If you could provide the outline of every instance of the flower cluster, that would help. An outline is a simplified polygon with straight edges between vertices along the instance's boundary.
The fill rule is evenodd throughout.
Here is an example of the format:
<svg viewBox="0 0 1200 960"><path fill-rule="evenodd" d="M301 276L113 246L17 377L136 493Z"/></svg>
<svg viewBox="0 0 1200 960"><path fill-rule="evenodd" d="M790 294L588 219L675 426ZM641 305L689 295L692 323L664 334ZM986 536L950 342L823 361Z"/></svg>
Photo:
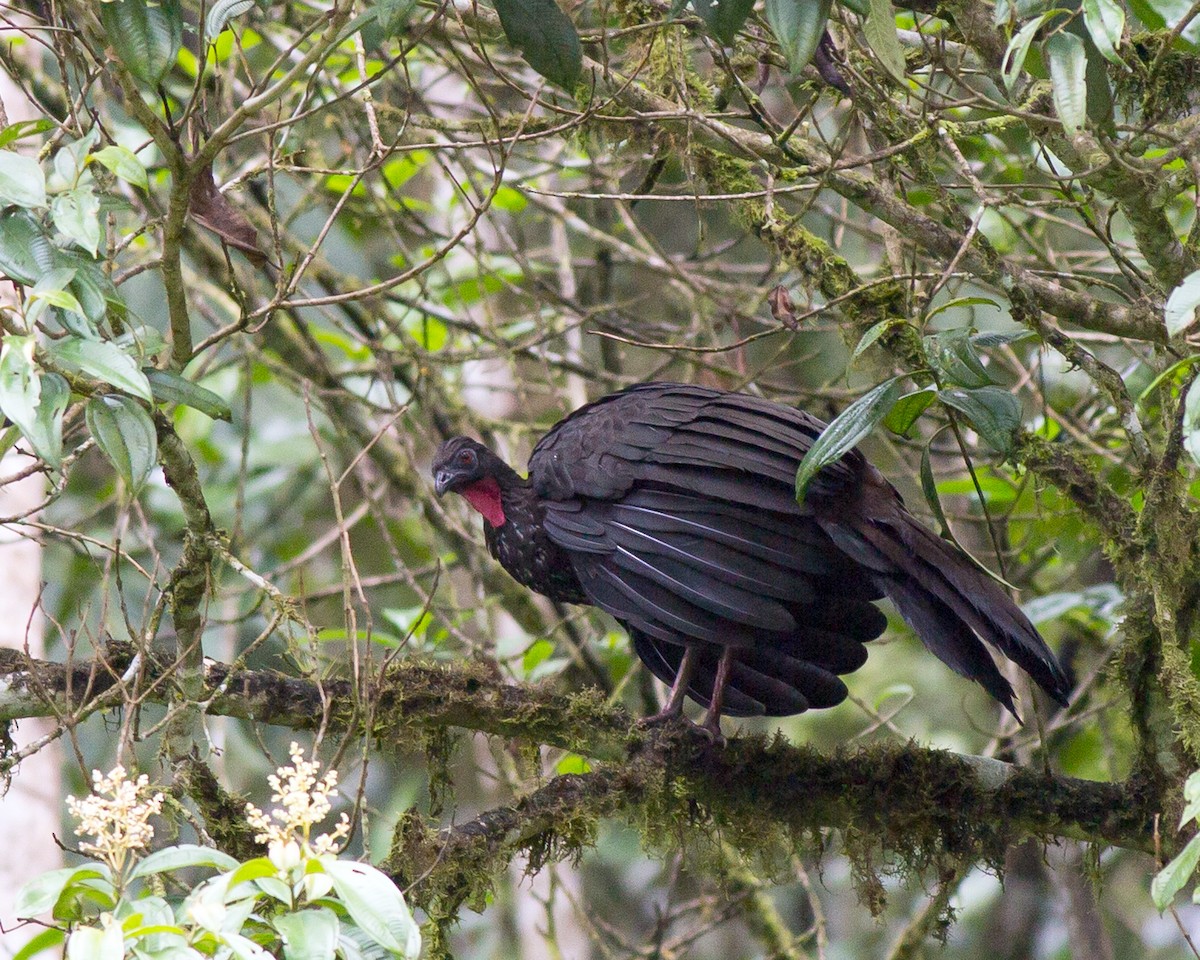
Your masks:
<svg viewBox="0 0 1200 960"><path fill-rule="evenodd" d="M331 769L318 779L319 762L305 760L303 749L293 741L289 751L292 765L281 767L267 779L273 790L272 801L280 805L271 811L269 816L253 804L247 804L247 820L257 831L256 842L267 842L271 859L276 862L297 860L302 851L305 856L320 856L336 852L338 843L350 833L350 821L344 812L332 832L312 836L311 829L327 817L331 809L331 799L338 796L336 771Z"/></svg>
<svg viewBox="0 0 1200 960"><path fill-rule="evenodd" d="M115 872L120 873L129 852L146 848L153 836L150 818L161 813L163 793L150 794L148 777L143 774L135 780L127 780L125 767L117 765L106 775L93 770L93 793L81 799L70 796L66 799L68 810L80 821L74 832L78 836L91 836L93 840L80 842L80 851L92 854L109 864Z"/></svg>

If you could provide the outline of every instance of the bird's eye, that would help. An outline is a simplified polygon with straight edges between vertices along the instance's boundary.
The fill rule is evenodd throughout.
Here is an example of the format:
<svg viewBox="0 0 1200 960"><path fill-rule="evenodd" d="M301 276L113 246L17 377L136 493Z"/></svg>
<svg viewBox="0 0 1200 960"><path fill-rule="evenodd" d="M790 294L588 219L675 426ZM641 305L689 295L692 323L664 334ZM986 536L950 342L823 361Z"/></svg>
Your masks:
<svg viewBox="0 0 1200 960"><path fill-rule="evenodd" d="M472 451L468 450L462 450L458 455L458 459L459 463L465 466L473 463L474 459L474 455Z"/></svg>

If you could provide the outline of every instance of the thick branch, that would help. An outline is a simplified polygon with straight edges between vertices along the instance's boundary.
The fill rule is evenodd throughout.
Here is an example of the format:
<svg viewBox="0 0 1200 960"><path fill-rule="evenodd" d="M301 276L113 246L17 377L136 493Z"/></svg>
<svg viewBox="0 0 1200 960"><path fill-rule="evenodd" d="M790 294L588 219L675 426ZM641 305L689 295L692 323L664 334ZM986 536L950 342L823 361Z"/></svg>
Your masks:
<svg viewBox="0 0 1200 960"><path fill-rule="evenodd" d="M756 737L734 739L726 749L712 747L689 730L670 729L653 735L631 726L627 714L589 693L564 696L541 689L511 685L473 665L397 664L376 683L372 730L352 729L359 717L348 681L311 682L268 671L237 671L212 662L206 664L207 712L309 730L327 716L332 727L346 732L402 740L404 731L456 727L566 748L614 765L597 771L598 789L579 791L573 807L590 816L670 801L699 804L731 831L736 823L773 823L797 834L824 826L849 827L882 840L887 848L902 851L933 836L950 852L1000 857L1004 846L1023 835L1064 836L1144 850L1152 848L1153 799L1134 782L1106 783L1079 780L982 758L971 758L909 744L880 744L827 757L812 749ZM27 716L79 713L87 709L82 690L94 697L114 682L121 663L64 665L27 659L17 651L0 651L0 723ZM516 807L517 819L499 817L501 833L519 838L541 831L543 813L520 815L529 805ZM162 703L170 693L163 684L150 685L142 699ZM163 668L152 666L146 671L149 684Z"/></svg>

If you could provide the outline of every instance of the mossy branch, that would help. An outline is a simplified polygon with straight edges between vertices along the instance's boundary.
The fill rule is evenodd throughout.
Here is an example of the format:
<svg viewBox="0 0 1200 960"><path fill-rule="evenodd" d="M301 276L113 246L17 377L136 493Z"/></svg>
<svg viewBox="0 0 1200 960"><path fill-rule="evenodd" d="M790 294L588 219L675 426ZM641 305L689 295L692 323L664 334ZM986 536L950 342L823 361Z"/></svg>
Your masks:
<svg viewBox="0 0 1200 960"><path fill-rule="evenodd" d="M308 730L327 718L331 729L403 743L409 730L415 736L454 727L569 749L597 761L595 789L566 789L577 781L555 779L575 814L595 818L616 811L663 826L664 810L699 810L720 826L723 838L739 847L752 847L765 830L782 831L793 840L822 827L850 829L919 864L939 851L1000 861L1006 845L1024 836L1062 836L1142 850L1152 849L1155 794L1134 781L1111 783L1085 781L988 759L965 757L912 744L884 743L825 755L812 748L757 736L732 739L726 748L714 747L690 729L643 730L631 724L628 713L590 692L566 696L541 688L512 685L477 665L430 665L406 661L394 665L376 684L372 730L358 729L349 680L307 681L269 671L233 670L225 664L206 663L206 712ZM97 672L90 663L63 666L0 649L0 722L31 716L87 712L82 690L94 698L114 682L119 662ZM497 815L498 829L519 839L537 834L520 812L533 809L528 802L515 808L516 820ZM170 692L152 681L169 665L148 667L142 701L163 702Z"/></svg>

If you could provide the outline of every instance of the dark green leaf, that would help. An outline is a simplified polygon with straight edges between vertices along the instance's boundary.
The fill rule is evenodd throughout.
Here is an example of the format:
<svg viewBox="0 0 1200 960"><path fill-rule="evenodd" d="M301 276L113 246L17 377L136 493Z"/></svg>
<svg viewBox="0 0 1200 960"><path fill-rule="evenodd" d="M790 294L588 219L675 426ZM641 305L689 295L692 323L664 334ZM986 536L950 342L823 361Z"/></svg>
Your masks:
<svg viewBox="0 0 1200 960"><path fill-rule="evenodd" d="M50 349L57 360L69 369L78 370L129 393L148 402L154 402L149 384L134 358L112 343L106 341L69 337L53 344Z"/></svg>
<svg viewBox="0 0 1200 960"><path fill-rule="evenodd" d="M920 466L920 481L922 492L931 511L938 523L940 532L944 537L949 530L949 525L940 501L936 483L932 470L930 454L930 445L928 444L923 448Z"/></svg>
<svg viewBox="0 0 1200 960"><path fill-rule="evenodd" d="M787 59L790 71L794 74L802 70L811 60L824 33L831 5L831 0L766 0L764 11L767 20Z"/></svg>
<svg viewBox="0 0 1200 960"><path fill-rule="evenodd" d="M1049 17L1059 14L1061 10L1052 10L1044 13L1027 23L1013 36L1009 43L1002 61L1003 77L1007 89L1011 92L1024 66L1030 46L1038 31Z"/></svg>
<svg viewBox="0 0 1200 960"><path fill-rule="evenodd" d="M20 284L32 285L45 273L57 266L56 250L36 219L25 211L21 210L0 216L0 273Z"/></svg>
<svg viewBox="0 0 1200 960"><path fill-rule="evenodd" d="M755 0L691 0L693 8L705 23L711 34L725 45L732 45L739 31L752 11Z"/></svg>
<svg viewBox="0 0 1200 960"><path fill-rule="evenodd" d="M578 35L573 24L553 0L496 0L496 8L506 37L522 54L531 67L548 80L569 91L573 89L580 77L582 66L582 52Z"/></svg>
<svg viewBox="0 0 1200 960"><path fill-rule="evenodd" d="M850 405L825 428L801 461L796 477L796 500L803 503L808 486L820 469L837 460L849 451L884 418L894 403L900 390L900 377L893 377L875 387Z"/></svg>
<svg viewBox="0 0 1200 960"><path fill-rule="evenodd" d="M1087 119L1087 57L1083 40L1071 33L1059 31L1047 39L1044 48L1051 81L1052 95L1057 113L1066 133L1071 136L1083 129Z"/></svg>
<svg viewBox="0 0 1200 960"><path fill-rule="evenodd" d="M407 23L410 15L417 4L417 0L376 0L374 7L376 22L385 39L389 39L397 35Z"/></svg>
<svg viewBox="0 0 1200 960"><path fill-rule="evenodd" d="M70 396L70 389L66 379L56 373L44 373L41 378L41 396L37 407L35 419L27 436L39 457L51 466L58 467L61 462L63 443L63 420Z"/></svg>
<svg viewBox="0 0 1200 960"><path fill-rule="evenodd" d="M899 398L881 422L887 429L901 436L908 436L912 427L923 412L937 398L937 390L930 388L926 388L905 395Z"/></svg>
<svg viewBox="0 0 1200 960"><path fill-rule="evenodd" d="M861 17L866 17L869 11L869 0L840 0L841 5L849 9Z"/></svg>
<svg viewBox="0 0 1200 960"><path fill-rule="evenodd" d="M927 336L923 340L928 361L944 379L955 385L970 388L983 387L993 382L982 362L972 341L971 329L962 328Z"/></svg>
<svg viewBox="0 0 1200 960"><path fill-rule="evenodd" d="M1130 8L1146 28L1152 31L1163 30L1167 24L1166 20L1156 7L1157 5L1147 0L1129 0Z"/></svg>
<svg viewBox="0 0 1200 960"><path fill-rule="evenodd" d="M0 206L14 205L26 208L38 208L45 207L47 202L45 177L40 165L35 158L0 149Z"/></svg>
<svg viewBox="0 0 1200 960"><path fill-rule="evenodd" d="M0 130L0 148L4 148L9 144L30 136L34 136L54 129L57 125L53 120L43 118L42 119L18 121L7 126Z"/></svg>
<svg viewBox="0 0 1200 960"><path fill-rule="evenodd" d="M93 397L87 404L85 415L88 428L103 453L127 484L131 493L136 494L155 466L157 451L155 428L149 414L137 401L125 396L108 395L101 397Z"/></svg>
<svg viewBox="0 0 1200 960"><path fill-rule="evenodd" d="M182 43L183 20L178 0L113 0L98 5L101 21L105 31L105 41L115 52L118 58L136 78L151 86L157 85L174 65Z"/></svg>
<svg viewBox="0 0 1200 960"><path fill-rule="evenodd" d="M890 0L870 0L868 13L863 28L868 44L888 73L898 80L903 82L905 75L905 63L904 56L897 32L894 8Z"/></svg>
<svg viewBox="0 0 1200 960"><path fill-rule="evenodd" d="M942 402L964 414L981 437L991 447L1006 456L1012 452L1016 434L1022 423L1020 402L1010 392L994 386L986 386L975 389L942 390L938 395Z"/></svg>
<svg viewBox="0 0 1200 960"><path fill-rule="evenodd" d="M228 421L232 419L231 409L222 397L174 372L147 367L142 369L148 380L156 402L161 403L177 403L189 406L212 418Z"/></svg>

